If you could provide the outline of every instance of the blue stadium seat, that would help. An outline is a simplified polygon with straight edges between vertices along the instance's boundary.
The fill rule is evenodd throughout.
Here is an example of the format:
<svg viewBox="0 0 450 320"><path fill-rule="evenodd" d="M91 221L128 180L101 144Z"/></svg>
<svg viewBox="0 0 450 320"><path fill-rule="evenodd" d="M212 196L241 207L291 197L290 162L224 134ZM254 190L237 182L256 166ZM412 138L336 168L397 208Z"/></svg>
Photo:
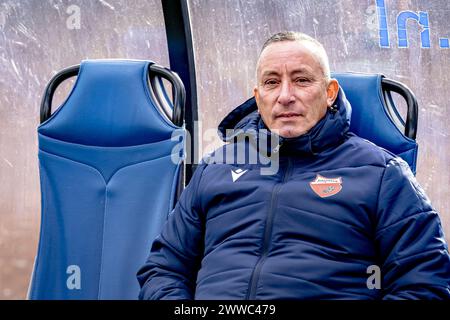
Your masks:
<svg viewBox="0 0 450 320"><path fill-rule="evenodd" d="M184 88L176 74L149 61L127 60L86 60L77 67L68 68L54 77L47 87L41 110L41 124L38 129L39 151L39 162L42 202L40 241L29 293L29 299L137 299L139 291L136 273L148 256L152 241L158 234L176 200L182 185L184 128L183 124ZM56 88L64 79L78 74L76 82L67 100L51 115L51 96ZM172 111L166 108L171 102L161 85L160 78L167 78L172 84L174 98Z"/></svg>
<svg viewBox="0 0 450 320"><path fill-rule="evenodd" d="M333 73L332 77L337 79L352 107L350 130L359 136L368 140L396 154L405 160L409 165L414 174L416 173L416 167L418 148L417 142L415 141L417 129L418 115L418 108L417 101L413 93L403 84L386 78L380 74L346 73ZM397 93L405 99L407 107L407 112L406 121L401 118L392 96L392 92Z"/></svg>

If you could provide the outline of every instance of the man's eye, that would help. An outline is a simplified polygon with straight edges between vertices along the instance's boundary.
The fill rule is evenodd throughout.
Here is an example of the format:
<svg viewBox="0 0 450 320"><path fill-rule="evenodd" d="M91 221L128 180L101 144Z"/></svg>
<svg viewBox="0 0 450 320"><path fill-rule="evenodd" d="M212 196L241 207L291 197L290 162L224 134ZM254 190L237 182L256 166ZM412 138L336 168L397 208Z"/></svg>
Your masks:
<svg viewBox="0 0 450 320"><path fill-rule="evenodd" d="M306 78L297 78L296 81L298 83L306 83L310 82L310 79Z"/></svg>
<svg viewBox="0 0 450 320"><path fill-rule="evenodd" d="M277 81L272 79L273 80L266 80L264 83L264 85L268 86L272 86L277 84L278 83Z"/></svg>
<svg viewBox="0 0 450 320"><path fill-rule="evenodd" d="M266 84L271 85L276 84L279 82L275 79L267 79L269 80L265 80L264 83L264 84L268 85Z"/></svg>

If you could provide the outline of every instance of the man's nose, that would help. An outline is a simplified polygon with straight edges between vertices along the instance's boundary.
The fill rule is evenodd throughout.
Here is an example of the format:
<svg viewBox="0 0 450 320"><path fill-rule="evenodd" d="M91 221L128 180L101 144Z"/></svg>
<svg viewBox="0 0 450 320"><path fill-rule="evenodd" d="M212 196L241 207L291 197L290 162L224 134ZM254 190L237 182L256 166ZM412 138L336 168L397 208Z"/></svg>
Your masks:
<svg viewBox="0 0 450 320"><path fill-rule="evenodd" d="M293 93L291 84L287 81L283 81L281 84L280 93L279 92L278 103L280 103L282 105L286 106L292 103L295 99Z"/></svg>

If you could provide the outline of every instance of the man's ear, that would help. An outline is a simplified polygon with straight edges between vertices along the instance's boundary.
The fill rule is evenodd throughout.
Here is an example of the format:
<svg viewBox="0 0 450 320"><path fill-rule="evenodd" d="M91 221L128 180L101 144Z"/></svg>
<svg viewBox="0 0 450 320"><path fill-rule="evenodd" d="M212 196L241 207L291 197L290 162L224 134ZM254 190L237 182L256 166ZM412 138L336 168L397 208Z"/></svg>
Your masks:
<svg viewBox="0 0 450 320"><path fill-rule="evenodd" d="M335 79L331 79L328 84L327 89L327 103L328 107L331 107L336 99L338 94L339 88L339 84L337 80Z"/></svg>
<svg viewBox="0 0 450 320"><path fill-rule="evenodd" d="M257 110L259 114L259 93L258 88L256 85L253 90L253 92L257 106Z"/></svg>

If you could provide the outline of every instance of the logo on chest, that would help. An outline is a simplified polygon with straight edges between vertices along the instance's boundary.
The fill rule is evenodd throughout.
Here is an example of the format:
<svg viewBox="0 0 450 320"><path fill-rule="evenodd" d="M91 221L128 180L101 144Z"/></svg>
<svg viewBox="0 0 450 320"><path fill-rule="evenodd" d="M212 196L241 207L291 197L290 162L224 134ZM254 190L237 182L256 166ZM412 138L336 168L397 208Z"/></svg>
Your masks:
<svg viewBox="0 0 450 320"><path fill-rule="evenodd" d="M233 182L234 182L239 179L242 175L246 173L249 170L236 169L238 170L231 170L232 178Z"/></svg>
<svg viewBox="0 0 450 320"><path fill-rule="evenodd" d="M342 190L342 177L334 178L327 178L317 174L315 179L311 182L310 181L310 185L313 191L319 196L323 198L327 197L332 196L338 193Z"/></svg>

